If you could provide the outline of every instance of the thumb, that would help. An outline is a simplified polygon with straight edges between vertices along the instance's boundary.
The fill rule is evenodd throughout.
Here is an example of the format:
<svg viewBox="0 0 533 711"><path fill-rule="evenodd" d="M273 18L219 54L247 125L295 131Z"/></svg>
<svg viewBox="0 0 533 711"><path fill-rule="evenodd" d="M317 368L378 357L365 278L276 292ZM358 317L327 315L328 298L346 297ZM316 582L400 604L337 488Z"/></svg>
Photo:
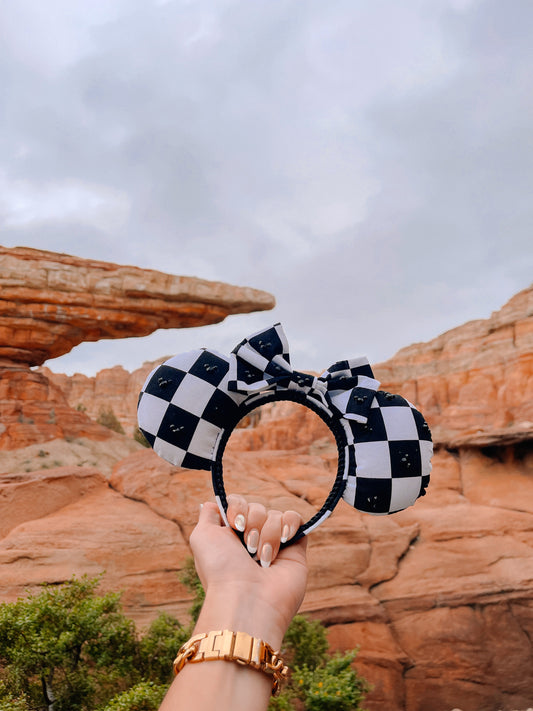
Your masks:
<svg viewBox="0 0 533 711"><path fill-rule="evenodd" d="M198 526L202 527L205 526L220 526L222 522L220 514L218 507L215 503L211 502L205 502L201 507L198 522Z"/></svg>

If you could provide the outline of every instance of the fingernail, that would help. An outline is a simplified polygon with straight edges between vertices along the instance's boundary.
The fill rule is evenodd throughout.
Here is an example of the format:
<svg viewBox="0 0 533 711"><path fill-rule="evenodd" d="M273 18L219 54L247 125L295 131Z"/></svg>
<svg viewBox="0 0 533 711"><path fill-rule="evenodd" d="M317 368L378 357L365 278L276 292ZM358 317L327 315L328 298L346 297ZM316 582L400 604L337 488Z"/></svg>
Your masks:
<svg viewBox="0 0 533 711"><path fill-rule="evenodd" d="M289 527L288 525L284 525L282 532L281 538L281 542L284 543L288 540L289 534Z"/></svg>
<svg viewBox="0 0 533 711"><path fill-rule="evenodd" d="M267 569L270 565L272 560L272 551L273 553L272 547L269 543L265 543L262 548L261 552L260 561L262 567Z"/></svg>
<svg viewBox="0 0 533 711"><path fill-rule="evenodd" d="M254 529L250 531L247 540L247 548L250 554L252 555L256 553L259 540L259 532Z"/></svg>
<svg viewBox="0 0 533 711"><path fill-rule="evenodd" d="M246 525L245 517L241 514L238 514L235 519L235 523L234 524L236 529L241 532L244 532Z"/></svg>

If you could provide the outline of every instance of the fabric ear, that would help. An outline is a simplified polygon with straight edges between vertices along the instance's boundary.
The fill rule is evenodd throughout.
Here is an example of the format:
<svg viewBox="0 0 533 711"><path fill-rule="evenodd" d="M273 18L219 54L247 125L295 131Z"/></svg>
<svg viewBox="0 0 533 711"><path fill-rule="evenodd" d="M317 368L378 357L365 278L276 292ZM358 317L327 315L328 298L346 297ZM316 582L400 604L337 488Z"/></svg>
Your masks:
<svg viewBox="0 0 533 711"><path fill-rule="evenodd" d="M420 412L400 396L378 391L372 403L366 424L350 421L350 428L354 440L348 444L351 450L349 472L343 498L357 510L378 515L386 515L402 510L415 503L416 499L425 494L425 490L429 483L431 467L432 446L430 430Z"/></svg>
<svg viewBox="0 0 533 711"><path fill-rule="evenodd" d="M138 418L139 428L156 453L173 465L189 468L210 470L215 445L222 430L238 419L238 409L245 396L227 390L229 363L228 358L213 351L200 349L178 355L166 361L149 375L142 389L138 404Z"/></svg>

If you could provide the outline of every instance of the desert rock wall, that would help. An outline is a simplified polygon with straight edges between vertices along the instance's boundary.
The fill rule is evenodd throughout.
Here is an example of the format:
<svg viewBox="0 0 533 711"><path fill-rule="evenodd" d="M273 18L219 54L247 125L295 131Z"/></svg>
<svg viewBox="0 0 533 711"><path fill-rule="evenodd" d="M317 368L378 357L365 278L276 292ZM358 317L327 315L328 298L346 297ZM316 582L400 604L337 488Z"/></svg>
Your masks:
<svg viewBox="0 0 533 711"><path fill-rule="evenodd" d="M532 288L517 295L489 319L463 325L425 344L410 346L374 369L384 389L402 393L422 409L433 430L436 448L429 492L410 509L392 516L376 517L358 513L344 503L309 537L309 584L302 610L328 624L330 647L337 649L360 647L355 664L374 686L365 703L367 711L508 711L533 705L533 578L532 313ZM190 552L187 540L196 520L199 503L212 497L210 473L175 468L132 440L137 392L153 363L131 374L117 366L90 378L39 374L55 391L54 402L63 394L66 417L69 408L93 424L101 408L110 405L125 427L127 437L108 433L109 440L98 439L98 430L58 435L0 451L0 563L3 571L2 600L12 600L40 583L65 581L73 574L105 572L103 584L106 589L123 589L126 611L142 625L164 609L184 620L191 600L177 576ZM337 454L331 434L315 414L290 403L275 403L248 420L231 437L224 460L226 488L273 507L294 508L307 518L322 504L336 472Z"/></svg>

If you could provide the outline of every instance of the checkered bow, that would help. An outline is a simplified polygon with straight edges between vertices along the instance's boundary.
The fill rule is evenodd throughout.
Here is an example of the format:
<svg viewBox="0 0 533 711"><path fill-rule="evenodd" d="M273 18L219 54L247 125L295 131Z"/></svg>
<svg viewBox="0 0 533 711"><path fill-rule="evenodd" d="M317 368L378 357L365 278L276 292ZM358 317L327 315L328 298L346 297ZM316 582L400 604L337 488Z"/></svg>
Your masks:
<svg viewBox="0 0 533 711"><path fill-rule="evenodd" d="M228 387L230 391L246 394L251 394L267 390L296 390L320 401L325 407L332 408L342 417L363 423L367 422L369 408L379 384L372 376L372 371L365 358L341 361L333 365L319 377L293 370L291 366L287 340L280 323L270 328L243 340L230 355L229 378Z"/></svg>
<svg viewBox="0 0 533 711"><path fill-rule="evenodd" d="M329 516L341 496L358 510L379 515L394 513L411 505L424 493L429 481L432 451L431 434L422 414L401 396L379 391L370 366L365 358L338 361L318 377L294 370L291 365L287 341L280 323L244 339L228 356L204 348L177 355L156 368L148 377L140 394L138 408L139 427L154 450L172 464L188 468L212 470L216 499L225 501L222 479L214 475L225 443L238 421L253 408L275 400L291 399L306 405L319 414L334 432L339 452L339 466L336 480L322 509L301 530L303 536Z"/></svg>

